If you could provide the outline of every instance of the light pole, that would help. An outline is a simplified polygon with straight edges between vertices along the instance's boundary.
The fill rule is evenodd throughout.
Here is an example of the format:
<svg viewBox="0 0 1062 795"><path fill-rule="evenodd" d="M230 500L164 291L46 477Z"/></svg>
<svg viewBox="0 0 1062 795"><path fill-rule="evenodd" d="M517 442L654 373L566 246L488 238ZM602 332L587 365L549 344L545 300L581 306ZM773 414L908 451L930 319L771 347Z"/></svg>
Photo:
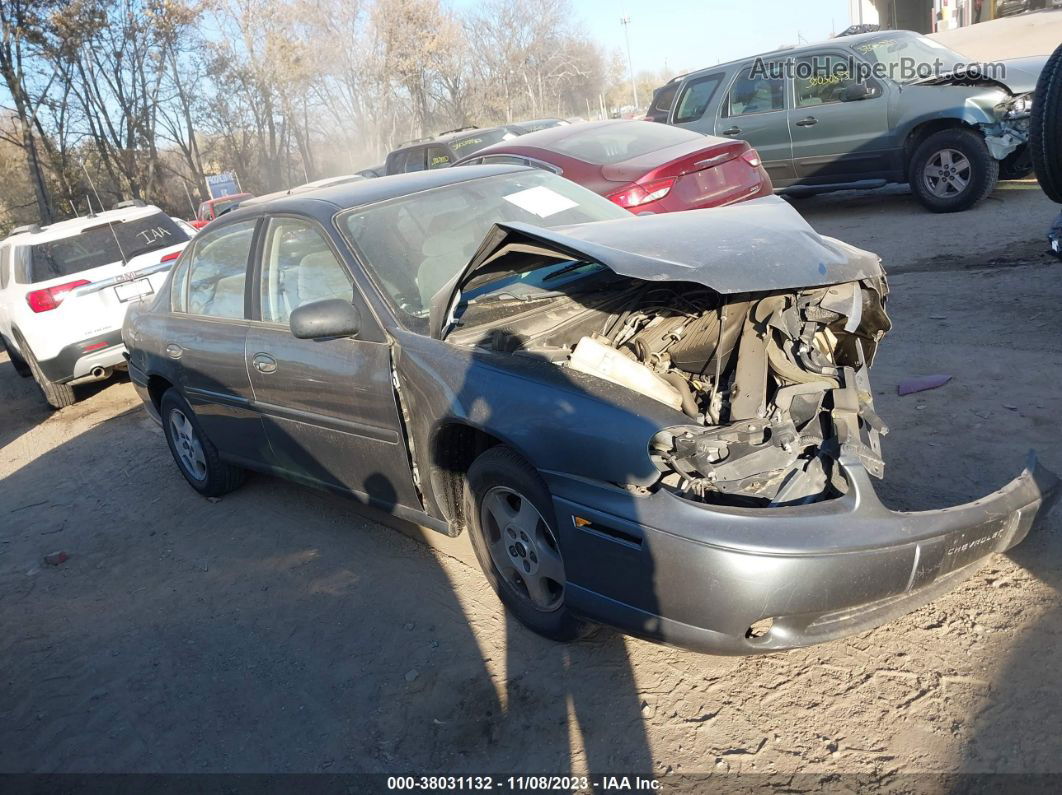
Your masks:
<svg viewBox="0 0 1062 795"><path fill-rule="evenodd" d="M621 17L620 21L624 28L628 59L629 72L635 110L639 109L639 104L631 54L629 32L629 26L631 22L631 18L629 15Z"/></svg>

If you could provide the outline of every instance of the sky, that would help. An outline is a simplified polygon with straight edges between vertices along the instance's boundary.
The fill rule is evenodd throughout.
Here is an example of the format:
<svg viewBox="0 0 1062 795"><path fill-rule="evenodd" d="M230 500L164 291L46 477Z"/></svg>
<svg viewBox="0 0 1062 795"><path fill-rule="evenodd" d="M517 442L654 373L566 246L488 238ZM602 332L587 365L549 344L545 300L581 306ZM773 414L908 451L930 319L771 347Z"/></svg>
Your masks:
<svg viewBox="0 0 1062 795"><path fill-rule="evenodd" d="M849 26L849 0L571 0L576 14L592 37L609 50L620 49L626 58L626 47L621 17L630 16L631 56L635 72L666 70L675 74L772 50L780 46L819 41ZM455 5L466 8L477 6L477 0L455 0Z"/></svg>

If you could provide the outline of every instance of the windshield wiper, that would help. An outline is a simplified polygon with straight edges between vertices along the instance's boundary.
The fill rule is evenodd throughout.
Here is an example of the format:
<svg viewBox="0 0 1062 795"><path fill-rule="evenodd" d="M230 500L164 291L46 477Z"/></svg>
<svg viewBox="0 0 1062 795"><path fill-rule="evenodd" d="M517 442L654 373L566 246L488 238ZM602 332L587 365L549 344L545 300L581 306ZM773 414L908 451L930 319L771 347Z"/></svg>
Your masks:
<svg viewBox="0 0 1062 795"><path fill-rule="evenodd" d="M571 263L543 277L542 281L545 282L561 276L573 271L591 264L586 262L581 261Z"/></svg>

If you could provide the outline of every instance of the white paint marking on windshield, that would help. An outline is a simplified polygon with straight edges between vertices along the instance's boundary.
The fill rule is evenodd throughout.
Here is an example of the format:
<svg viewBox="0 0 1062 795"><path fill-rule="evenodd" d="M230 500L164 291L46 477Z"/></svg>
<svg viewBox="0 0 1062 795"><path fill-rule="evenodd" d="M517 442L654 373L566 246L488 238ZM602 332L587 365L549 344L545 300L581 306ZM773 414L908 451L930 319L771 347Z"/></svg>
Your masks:
<svg viewBox="0 0 1062 795"><path fill-rule="evenodd" d="M578 206L578 203L556 192L545 186L539 186L502 197L507 201L526 211L543 218L547 218L562 211Z"/></svg>

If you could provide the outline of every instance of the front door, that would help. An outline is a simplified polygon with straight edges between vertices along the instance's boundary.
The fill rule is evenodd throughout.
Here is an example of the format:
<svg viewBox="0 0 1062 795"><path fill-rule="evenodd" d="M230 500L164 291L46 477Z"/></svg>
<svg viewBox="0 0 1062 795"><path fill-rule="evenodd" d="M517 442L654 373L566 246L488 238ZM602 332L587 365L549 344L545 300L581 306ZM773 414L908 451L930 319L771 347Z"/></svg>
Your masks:
<svg viewBox="0 0 1062 795"><path fill-rule="evenodd" d="M794 182L795 176L792 160L792 145L786 113L786 83L783 70L777 65L756 63L742 70L733 82L727 96L719 106L719 116L716 120L715 131L716 135L745 140L756 149L775 187L784 187Z"/></svg>
<svg viewBox="0 0 1062 795"><path fill-rule="evenodd" d="M845 91L857 81L848 71L849 58L838 54L820 53L802 57L796 61L793 80L794 94L793 106L788 113L794 160L798 181L804 184L823 184L884 177L891 167L895 145L888 123L885 87L871 78L866 85L874 95L857 101L842 101Z"/></svg>
<svg viewBox="0 0 1062 795"><path fill-rule="evenodd" d="M245 340L248 327L245 312L245 287L256 220L249 220L204 232L195 238L191 256L174 275L172 288L173 312L167 321L163 353L178 362L179 389L193 409L207 436L226 458L259 463L268 452L261 422L252 405L252 393L244 357Z"/></svg>
<svg viewBox="0 0 1062 795"><path fill-rule="evenodd" d="M273 465L287 474L351 492L386 510L398 504L419 509L392 382L389 344L354 287L348 272L322 229L308 219L282 215L267 222L255 289L257 320L247 333L245 355L256 407L261 414L272 451ZM291 312L301 305L329 298L352 300L361 312L362 328L357 339L301 340L291 334L287 323Z"/></svg>

